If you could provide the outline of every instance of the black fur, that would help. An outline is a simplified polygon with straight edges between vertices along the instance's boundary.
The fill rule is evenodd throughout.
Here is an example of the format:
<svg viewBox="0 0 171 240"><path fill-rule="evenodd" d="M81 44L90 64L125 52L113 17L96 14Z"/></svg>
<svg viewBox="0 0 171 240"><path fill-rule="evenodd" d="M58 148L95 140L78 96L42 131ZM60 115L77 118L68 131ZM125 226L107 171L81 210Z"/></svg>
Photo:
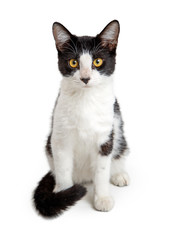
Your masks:
<svg viewBox="0 0 171 240"><path fill-rule="evenodd" d="M118 115L121 115L120 107L118 102L116 98L116 100L114 104L114 113Z"/></svg>
<svg viewBox="0 0 171 240"><path fill-rule="evenodd" d="M73 205L86 194L86 188L80 185L75 185L70 188L63 191L61 191L57 193L53 193L53 190L55 186L55 181L53 176L50 171L42 178L34 192L33 199L35 207L39 214L45 217L53 217L58 216L63 213L64 210Z"/></svg>
<svg viewBox="0 0 171 240"><path fill-rule="evenodd" d="M114 133L113 132L113 128L109 136L109 140L105 143L102 145L101 144L100 150L100 154L103 156L107 156L112 152L113 148L113 137Z"/></svg>
<svg viewBox="0 0 171 240"><path fill-rule="evenodd" d="M115 155L113 156L116 160L121 158L121 157L128 148L126 140L124 135L124 131L123 127L124 123L122 119L122 117L119 104L117 100L116 100L114 104L114 112L120 120L120 126L119 124L120 132L120 136L118 140L117 138L118 146L116 150L115 148Z"/></svg>
<svg viewBox="0 0 171 240"><path fill-rule="evenodd" d="M45 148L46 152L52 157L52 153L51 142L51 133L50 133L47 139L47 142Z"/></svg>

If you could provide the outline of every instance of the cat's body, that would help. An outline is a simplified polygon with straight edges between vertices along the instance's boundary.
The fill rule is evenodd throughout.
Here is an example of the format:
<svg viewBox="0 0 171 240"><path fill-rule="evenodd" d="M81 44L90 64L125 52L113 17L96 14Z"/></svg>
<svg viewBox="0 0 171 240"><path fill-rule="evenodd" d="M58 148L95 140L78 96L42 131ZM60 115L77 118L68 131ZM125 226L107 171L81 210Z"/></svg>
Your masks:
<svg viewBox="0 0 171 240"><path fill-rule="evenodd" d="M124 157L128 150L126 142L123 133L123 124L119 106L114 94L113 87L113 74L115 66L116 45L119 33L119 25L117 21L113 21L96 37L77 37L70 34L61 24L57 23L53 24L53 31L59 58L59 69L63 76L61 83L60 91L54 108L52 122L52 128L46 146L46 152L52 174L55 180L53 183L53 197L59 199L58 195L62 193L61 202L67 197L68 199L75 194L75 201L82 197L85 193L79 184L92 181L94 185L94 205L97 210L104 211L109 211L113 206L113 200L109 192L109 182L119 186L124 186L129 184L129 178L124 169ZM35 192L35 200L36 206L40 213L46 216L56 215L61 211L53 209L52 214L41 209L50 202L43 203L39 208L40 189ZM74 203L74 197L73 202L64 204L62 210ZM53 200L53 206L58 205L57 200ZM77 189L72 189L74 184ZM80 196L77 195L80 190ZM51 193L49 192L49 199Z"/></svg>

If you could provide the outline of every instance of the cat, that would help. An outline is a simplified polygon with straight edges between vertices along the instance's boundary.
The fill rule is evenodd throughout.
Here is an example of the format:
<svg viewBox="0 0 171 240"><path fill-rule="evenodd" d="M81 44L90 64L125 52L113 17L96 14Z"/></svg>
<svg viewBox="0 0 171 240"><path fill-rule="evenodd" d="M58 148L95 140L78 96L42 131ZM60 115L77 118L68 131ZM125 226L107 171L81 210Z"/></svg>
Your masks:
<svg viewBox="0 0 171 240"><path fill-rule="evenodd" d="M119 187L128 185L130 181L128 174L125 170L125 157L129 151L126 140L124 136L123 123L119 104L114 94L113 87L113 75L115 68L116 49L120 30L120 26L118 20L113 20L95 37L91 37L87 36L79 37L70 33L63 25L57 22L53 23L53 34L55 41L58 54L58 62L59 70L63 77L61 83L59 92L53 112L51 131L47 140L46 148L46 153L50 168L50 172L45 175L39 183L34 193L33 200L37 210L43 217L51 217L58 216L69 207L73 205L86 194L86 189L83 184L89 182L93 182L94 192L94 208L99 211L108 211L112 209L114 205L114 201L110 193L109 188L110 182Z"/></svg>

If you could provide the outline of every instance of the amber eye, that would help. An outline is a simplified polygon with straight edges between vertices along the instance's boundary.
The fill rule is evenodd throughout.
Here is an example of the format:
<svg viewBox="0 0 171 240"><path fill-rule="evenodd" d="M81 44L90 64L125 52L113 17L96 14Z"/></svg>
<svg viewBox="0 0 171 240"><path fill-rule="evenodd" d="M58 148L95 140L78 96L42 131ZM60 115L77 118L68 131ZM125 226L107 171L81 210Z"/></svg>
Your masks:
<svg viewBox="0 0 171 240"><path fill-rule="evenodd" d="M76 68L78 65L78 61L75 59L71 59L69 62L69 63L72 68Z"/></svg>
<svg viewBox="0 0 171 240"><path fill-rule="evenodd" d="M100 67L102 65L103 61L101 58L96 58L93 62L93 63L95 67Z"/></svg>

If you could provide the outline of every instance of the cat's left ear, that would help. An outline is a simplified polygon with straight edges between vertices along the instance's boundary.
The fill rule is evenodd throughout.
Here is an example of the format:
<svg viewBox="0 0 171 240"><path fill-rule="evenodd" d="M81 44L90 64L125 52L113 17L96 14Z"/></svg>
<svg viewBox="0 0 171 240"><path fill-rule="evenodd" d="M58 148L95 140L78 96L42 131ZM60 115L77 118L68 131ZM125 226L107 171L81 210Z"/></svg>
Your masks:
<svg viewBox="0 0 171 240"><path fill-rule="evenodd" d="M61 24L57 22L56 21L53 25L52 30L53 30L53 34L56 44L57 49L60 51L62 51L62 50L64 46L71 38L72 34Z"/></svg>
<svg viewBox="0 0 171 240"><path fill-rule="evenodd" d="M116 20L111 21L104 29L103 29L101 33L96 36L99 37L101 41L103 46L109 48L109 50L114 50L112 49L116 48L118 41L119 34L120 30L120 26L118 21Z"/></svg>

